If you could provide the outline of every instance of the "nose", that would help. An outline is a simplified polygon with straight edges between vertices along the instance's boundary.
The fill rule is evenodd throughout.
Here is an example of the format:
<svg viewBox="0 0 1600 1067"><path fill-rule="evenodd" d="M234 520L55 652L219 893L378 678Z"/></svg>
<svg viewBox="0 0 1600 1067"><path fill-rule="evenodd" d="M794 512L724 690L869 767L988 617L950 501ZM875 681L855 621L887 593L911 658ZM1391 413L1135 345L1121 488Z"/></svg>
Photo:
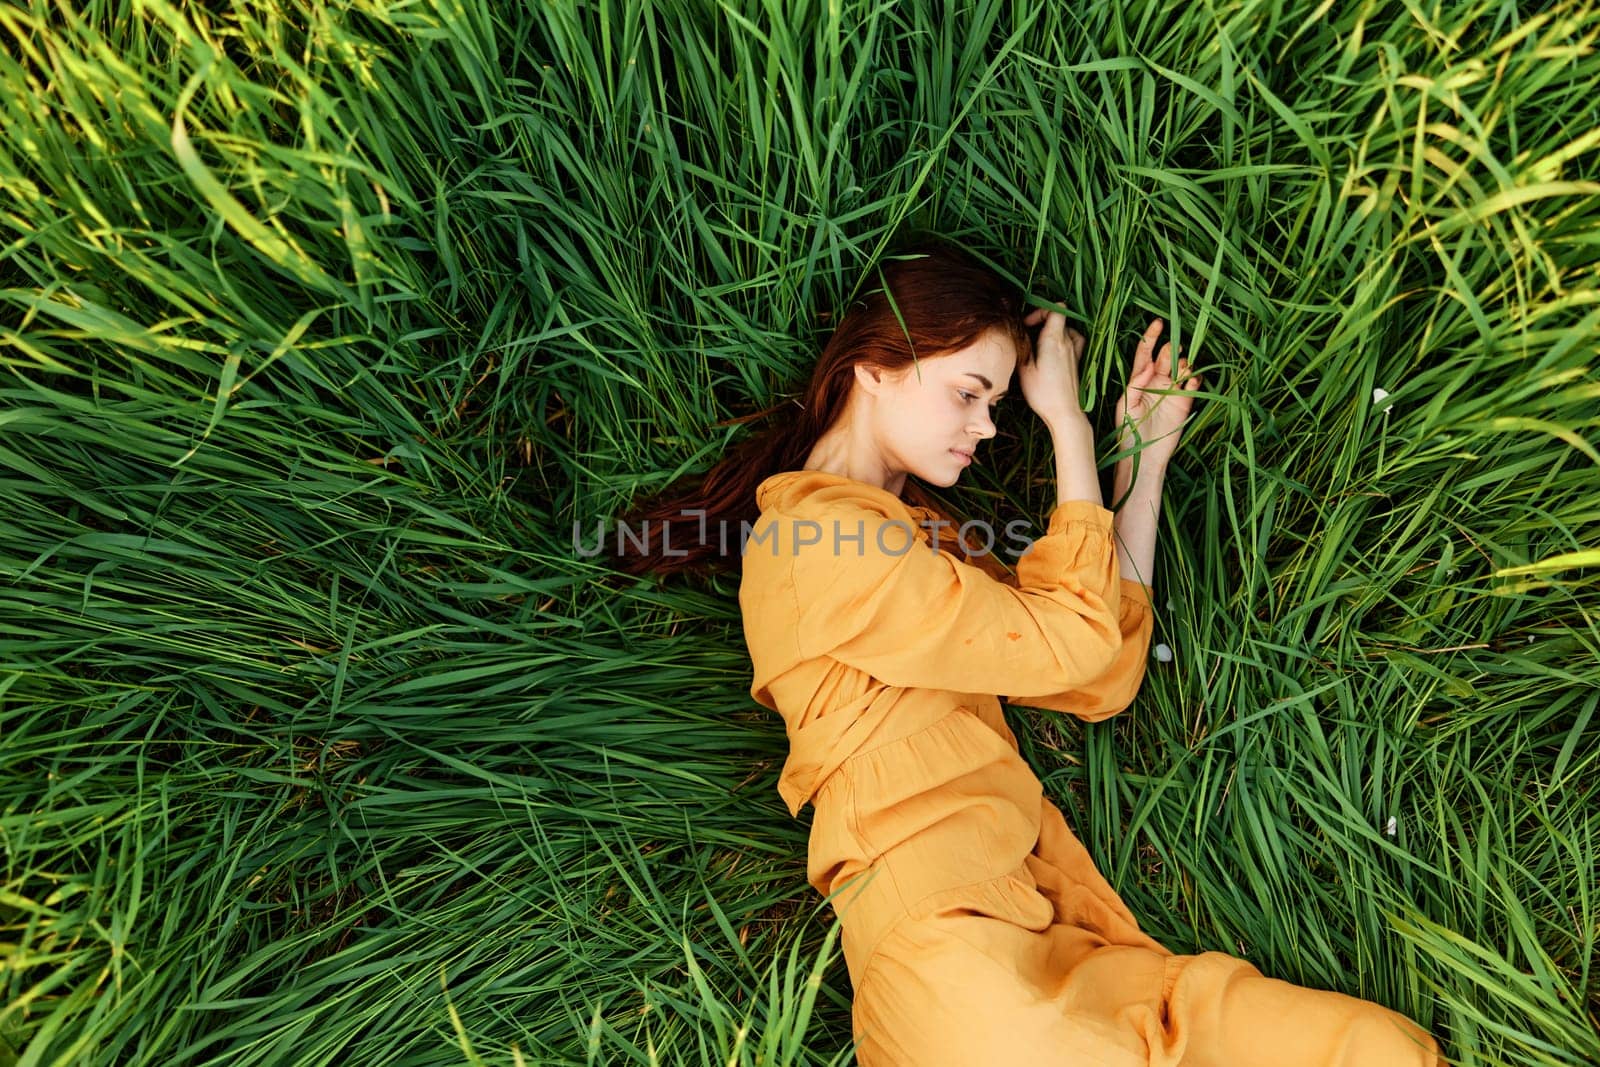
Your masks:
<svg viewBox="0 0 1600 1067"><path fill-rule="evenodd" d="M987 439L993 437L997 432L995 424L987 411L981 409L975 416L968 429L980 439Z"/></svg>

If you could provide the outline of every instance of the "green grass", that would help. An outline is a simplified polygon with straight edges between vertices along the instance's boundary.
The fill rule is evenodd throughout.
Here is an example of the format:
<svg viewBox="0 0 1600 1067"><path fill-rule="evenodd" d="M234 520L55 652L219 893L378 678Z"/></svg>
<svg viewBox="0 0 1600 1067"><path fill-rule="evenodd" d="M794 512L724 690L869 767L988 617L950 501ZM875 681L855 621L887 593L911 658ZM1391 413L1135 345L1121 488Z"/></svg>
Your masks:
<svg viewBox="0 0 1600 1067"><path fill-rule="evenodd" d="M574 556L571 531L716 458L745 428L725 422L794 394L842 302L907 226L931 227L970 244L1042 296L1067 300L1090 336L1086 378L1103 415L1148 316L1162 314L1210 377L1167 495L1157 580L1159 663L1130 712L1099 726L1018 714L1024 750L1135 914L1174 951L1234 951L1276 976L1382 1001L1432 1028L1456 1065L1600 1062L1600 615L1600 286L1600 7L1583 2L967 4L944 14L894 4L499 4L481 0L183 5L32 0L0 9L0 837L0 1064L846 1063L849 986L829 918L804 880L805 831L775 795L785 734L751 699L733 577L635 586ZM960 500L972 513L1043 515L1052 494L1048 441L1018 407Z"/></svg>

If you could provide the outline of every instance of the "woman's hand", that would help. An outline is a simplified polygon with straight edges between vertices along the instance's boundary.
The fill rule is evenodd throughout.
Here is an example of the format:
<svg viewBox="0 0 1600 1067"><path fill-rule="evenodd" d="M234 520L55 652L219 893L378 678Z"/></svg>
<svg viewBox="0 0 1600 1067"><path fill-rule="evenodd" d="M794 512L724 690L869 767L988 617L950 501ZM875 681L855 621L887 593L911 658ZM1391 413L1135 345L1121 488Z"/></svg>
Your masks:
<svg viewBox="0 0 1600 1067"><path fill-rule="evenodd" d="M1117 404L1118 454L1143 446L1137 458L1142 471L1153 466L1163 472L1178 448L1183 427L1193 406L1192 393L1200 387L1201 376L1191 373L1187 359L1179 359L1174 370L1170 342L1155 353L1155 343L1164 322L1158 318L1151 323L1136 349L1127 390ZM1161 390L1175 390L1164 395Z"/></svg>
<svg viewBox="0 0 1600 1067"><path fill-rule="evenodd" d="M1086 343L1084 334L1066 327L1064 314L1053 310L1035 308L1023 320L1028 327L1040 327L1035 346L1035 356L1032 362L1018 367L1020 386L1030 408L1052 428L1078 425L1074 420L1088 421L1079 401L1079 365Z"/></svg>
<svg viewBox="0 0 1600 1067"><path fill-rule="evenodd" d="M1193 392L1200 387L1200 376L1191 374L1187 360L1179 360L1174 370L1170 343L1155 352L1155 343L1163 327L1162 319L1154 319L1136 348L1127 391L1117 404L1118 453L1141 449L1136 456L1126 456L1116 462L1113 477L1113 500L1119 573L1153 587L1154 559L1165 471L1181 439L1182 430L1193 404ZM1134 468L1136 461L1139 469L1136 483Z"/></svg>
<svg viewBox="0 0 1600 1067"><path fill-rule="evenodd" d="M1101 490L1095 463L1094 431L1079 402L1079 363L1087 341L1082 334L1065 326L1065 317L1058 311L1040 308L1029 313L1023 321L1028 327L1040 326L1035 346L1035 359L1017 369L1022 390L1029 407L1045 422L1050 431L1055 454L1058 505L1070 500L1101 504Z"/></svg>

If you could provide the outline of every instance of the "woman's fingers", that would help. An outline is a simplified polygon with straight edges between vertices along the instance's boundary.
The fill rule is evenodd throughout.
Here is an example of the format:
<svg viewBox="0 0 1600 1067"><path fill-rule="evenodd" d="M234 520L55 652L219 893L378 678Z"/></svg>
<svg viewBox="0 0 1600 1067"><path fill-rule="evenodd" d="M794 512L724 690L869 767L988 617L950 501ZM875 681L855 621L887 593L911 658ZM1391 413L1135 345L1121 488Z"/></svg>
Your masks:
<svg viewBox="0 0 1600 1067"><path fill-rule="evenodd" d="M1191 391L1199 387L1201 376L1186 358L1179 360L1175 380L1179 387Z"/></svg>
<svg viewBox="0 0 1600 1067"><path fill-rule="evenodd" d="M1142 366L1151 362L1154 351L1155 342L1160 335L1164 321L1158 318L1151 322L1136 348L1133 367L1133 372L1137 373Z"/></svg>
<svg viewBox="0 0 1600 1067"><path fill-rule="evenodd" d="M1032 309L1023 317L1024 324L1031 327L1036 326L1045 321L1047 317L1052 316L1064 321L1065 317L1064 309L1058 307L1040 306Z"/></svg>

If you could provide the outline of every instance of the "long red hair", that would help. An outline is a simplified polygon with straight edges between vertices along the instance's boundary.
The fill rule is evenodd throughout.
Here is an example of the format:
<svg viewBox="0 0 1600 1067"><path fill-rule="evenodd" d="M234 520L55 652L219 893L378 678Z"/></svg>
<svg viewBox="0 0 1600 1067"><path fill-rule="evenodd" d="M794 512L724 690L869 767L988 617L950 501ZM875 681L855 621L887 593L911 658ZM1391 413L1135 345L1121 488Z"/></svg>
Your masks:
<svg viewBox="0 0 1600 1067"><path fill-rule="evenodd" d="M853 366L861 362L895 371L917 359L945 354L968 346L989 330L999 330L1015 344L1020 364L1032 360L1034 344L1022 318L1026 311L1022 292L968 253L939 239L924 238L880 264L882 284L853 301L822 351L800 401L788 401L738 421L761 421L761 427L729 450L725 457L703 474L681 478L616 520L625 532L609 529L601 535L608 563L635 576L733 568L738 566L741 523L753 524L759 515L754 489L771 474L801 468L820 437L844 411L854 380ZM908 478L902 496L908 503L933 506L923 490Z"/></svg>

